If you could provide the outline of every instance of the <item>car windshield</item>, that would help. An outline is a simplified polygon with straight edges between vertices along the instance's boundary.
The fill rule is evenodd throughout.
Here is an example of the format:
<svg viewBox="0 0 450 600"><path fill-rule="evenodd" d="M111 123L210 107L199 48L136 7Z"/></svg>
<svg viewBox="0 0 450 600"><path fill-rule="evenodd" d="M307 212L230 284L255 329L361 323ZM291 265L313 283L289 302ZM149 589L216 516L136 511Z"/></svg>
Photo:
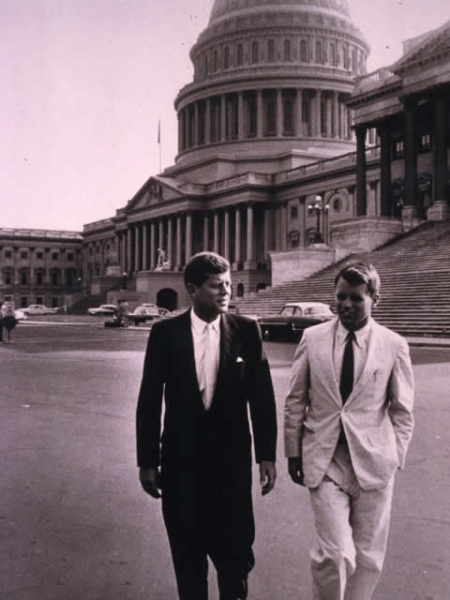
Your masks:
<svg viewBox="0 0 450 600"><path fill-rule="evenodd" d="M304 315L307 316L312 316L323 315L328 316L333 314L330 308L329 307L324 305L325 306L314 306L308 307L304 309Z"/></svg>

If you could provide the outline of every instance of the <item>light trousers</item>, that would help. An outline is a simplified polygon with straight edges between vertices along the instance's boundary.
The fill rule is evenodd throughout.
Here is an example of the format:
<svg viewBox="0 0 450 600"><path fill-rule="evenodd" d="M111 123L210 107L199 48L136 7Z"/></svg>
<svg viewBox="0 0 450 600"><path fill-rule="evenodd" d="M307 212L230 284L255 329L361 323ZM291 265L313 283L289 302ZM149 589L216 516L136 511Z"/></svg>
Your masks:
<svg viewBox="0 0 450 600"><path fill-rule="evenodd" d="M318 487L310 490L310 497L315 519L317 542L311 553L311 563L315 600L371 600L375 588L380 576L385 556L388 538L394 481L394 476L383 489L367 491L356 488L349 493L344 491L332 481L326 478Z"/></svg>

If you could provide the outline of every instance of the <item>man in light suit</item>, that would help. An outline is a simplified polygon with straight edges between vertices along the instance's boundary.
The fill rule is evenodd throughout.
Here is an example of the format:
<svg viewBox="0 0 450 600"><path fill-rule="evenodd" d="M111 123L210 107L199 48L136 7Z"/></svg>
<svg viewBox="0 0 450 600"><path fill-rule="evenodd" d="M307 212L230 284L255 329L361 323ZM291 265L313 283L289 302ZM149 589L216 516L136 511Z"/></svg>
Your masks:
<svg viewBox="0 0 450 600"><path fill-rule="evenodd" d="M149 337L137 410L137 449L141 483L145 491L156 499L162 495L162 509L171 549L180 600L208 600L207 572L209 556L217 571L220 600L234 600L247 598L247 576L254 565L253 544L255 532L251 493L252 477L251 439L248 406L250 410L256 461L259 467L263 496L275 485L276 413L273 389L268 362L264 355L260 328L257 322L242 316L227 314L231 291L230 268L228 261L215 253L205 252L194 256L185 268L184 281L193 303L192 309L176 317L154 323ZM161 434L161 419L164 395L164 429Z"/></svg>
<svg viewBox="0 0 450 600"><path fill-rule="evenodd" d="M289 473L293 482L308 487L316 526L317 542L311 554L311 562L315 600L371 600L382 569L387 544L395 471L404 466L406 453L413 431L413 404L414 384L408 345L402 337L375 322L371 316L372 309L379 301L380 279L373 266L365 263L348 263L338 274L335 281L335 294L338 317L326 323L307 329L296 351L291 382L285 405L285 445Z"/></svg>

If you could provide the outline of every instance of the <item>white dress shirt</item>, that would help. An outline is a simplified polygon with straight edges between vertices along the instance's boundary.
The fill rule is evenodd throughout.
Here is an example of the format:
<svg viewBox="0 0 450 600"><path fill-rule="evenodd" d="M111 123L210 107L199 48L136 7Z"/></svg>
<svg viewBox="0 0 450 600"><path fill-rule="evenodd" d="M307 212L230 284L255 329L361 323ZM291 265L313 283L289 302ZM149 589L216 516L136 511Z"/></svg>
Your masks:
<svg viewBox="0 0 450 600"><path fill-rule="evenodd" d="M191 313L191 328L193 339L195 363L197 377L205 408L208 409L211 403L213 395L219 366L220 354L220 315L213 321L209 323L199 318L192 308ZM207 345L207 352L205 352L205 342ZM207 379L207 386L204 380L205 376ZM204 331L208 326L209 332Z"/></svg>
<svg viewBox="0 0 450 600"><path fill-rule="evenodd" d="M340 441L337 446L329 467L326 473L325 480L331 480L349 495L356 495L359 491L359 487L355 473L352 464L348 448L345 442ZM370 318L368 322L363 328L354 332L355 336L353 343L354 365L354 383L358 378L363 370L367 355L367 349L372 326L372 321ZM348 330L339 322L336 329L333 347L333 357L334 367L338 383L340 379L344 352L347 339Z"/></svg>

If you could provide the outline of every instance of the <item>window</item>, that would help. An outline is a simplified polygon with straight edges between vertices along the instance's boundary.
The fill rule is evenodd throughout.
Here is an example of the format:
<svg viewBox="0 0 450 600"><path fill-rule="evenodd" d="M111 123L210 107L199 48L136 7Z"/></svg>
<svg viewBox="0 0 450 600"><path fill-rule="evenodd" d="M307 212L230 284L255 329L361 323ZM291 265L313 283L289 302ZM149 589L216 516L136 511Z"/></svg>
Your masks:
<svg viewBox="0 0 450 600"><path fill-rule="evenodd" d="M10 250L6 250L4 254L5 256L5 258L12 258L12 251Z"/></svg>
<svg viewBox="0 0 450 600"><path fill-rule="evenodd" d="M301 40L300 45L300 61L303 62L308 62L307 42L305 40Z"/></svg>
<svg viewBox="0 0 450 600"><path fill-rule="evenodd" d="M270 93L266 99L266 115L265 130L264 134L267 136L272 136L276 135L276 98L274 93Z"/></svg>
<svg viewBox="0 0 450 600"><path fill-rule="evenodd" d="M57 252L53 252L52 255L52 259L53 261L57 261L59 258L59 253Z"/></svg>
<svg viewBox="0 0 450 600"><path fill-rule="evenodd" d="M267 57L268 55L268 62L275 62L275 44L273 39L270 39L268 42Z"/></svg>
<svg viewBox="0 0 450 600"><path fill-rule="evenodd" d="M67 253L67 261L72 262L74 261L74 254L72 253Z"/></svg>
<svg viewBox="0 0 450 600"><path fill-rule="evenodd" d="M29 279L27 270L21 270L20 273L20 285L24 286L28 285Z"/></svg>
<svg viewBox="0 0 450 600"><path fill-rule="evenodd" d="M284 61L288 62L292 60L291 53L291 44L290 40L285 40L284 43Z"/></svg>
<svg viewBox="0 0 450 600"><path fill-rule="evenodd" d="M239 43L237 46L237 56L236 63L237 61L237 66L242 66L243 64L243 47L242 43Z"/></svg>
<svg viewBox="0 0 450 600"><path fill-rule="evenodd" d="M432 139L431 135L427 133L428 134L422 134L420 137L419 144L419 148L420 152L426 152L431 150L432 146Z"/></svg>
<svg viewBox="0 0 450 600"><path fill-rule="evenodd" d="M42 251L38 251L36 254L36 258L39 260L43 260L44 256L44 253Z"/></svg>
<svg viewBox="0 0 450 600"><path fill-rule="evenodd" d="M257 132L257 104L255 95L249 95L247 103L248 117L247 119L248 129L247 133L248 137L252 137L256 136Z"/></svg>
<svg viewBox="0 0 450 600"><path fill-rule="evenodd" d="M28 257L28 252L26 251L21 251L20 254L20 258L23 259L27 259Z"/></svg>
<svg viewBox="0 0 450 600"><path fill-rule="evenodd" d="M52 286L56 286L60 285L60 274L59 270L53 270L51 274L51 284Z"/></svg>
<svg viewBox="0 0 450 600"><path fill-rule="evenodd" d="M208 56L205 54L203 58L203 71L205 76L208 74L209 70L209 63Z"/></svg>
<svg viewBox="0 0 450 600"><path fill-rule="evenodd" d="M298 217L298 207L296 206L291 206L290 211L291 220L292 219L297 219Z"/></svg>
<svg viewBox="0 0 450 600"><path fill-rule="evenodd" d="M12 285L12 271L8 270L4 272L4 284L8 286L11 285Z"/></svg>
<svg viewBox="0 0 450 600"><path fill-rule="evenodd" d="M401 139L394 142L393 153L393 158L399 158L404 157L404 140Z"/></svg>
<svg viewBox="0 0 450 600"><path fill-rule="evenodd" d="M216 49L213 53L213 71L215 72L217 71L219 67L218 54L217 50Z"/></svg>
<svg viewBox="0 0 450 600"><path fill-rule="evenodd" d="M321 64L323 63L323 59L322 44L320 41L317 41L315 45L315 62Z"/></svg>
<svg viewBox="0 0 450 600"><path fill-rule="evenodd" d="M336 59L336 52L335 45L332 43L331 43L329 48L330 56L330 62L332 66L337 66Z"/></svg>
<svg viewBox="0 0 450 600"><path fill-rule="evenodd" d="M287 96L283 98L283 135L294 135L294 101L292 96Z"/></svg>
<svg viewBox="0 0 450 600"><path fill-rule="evenodd" d="M255 64L259 62L259 47L258 42L254 41L252 44L252 63Z"/></svg>
<svg viewBox="0 0 450 600"><path fill-rule="evenodd" d="M240 283L237 286L237 297L243 297L244 295L244 284Z"/></svg>
<svg viewBox="0 0 450 600"><path fill-rule="evenodd" d="M38 286L42 286L44 282L44 275L42 271L37 271L36 274L36 285Z"/></svg>
<svg viewBox="0 0 450 600"><path fill-rule="evenodd" d="M230 51L228 46L226 46L224 52L224 68L227 69L230 67Z"/></svg>

